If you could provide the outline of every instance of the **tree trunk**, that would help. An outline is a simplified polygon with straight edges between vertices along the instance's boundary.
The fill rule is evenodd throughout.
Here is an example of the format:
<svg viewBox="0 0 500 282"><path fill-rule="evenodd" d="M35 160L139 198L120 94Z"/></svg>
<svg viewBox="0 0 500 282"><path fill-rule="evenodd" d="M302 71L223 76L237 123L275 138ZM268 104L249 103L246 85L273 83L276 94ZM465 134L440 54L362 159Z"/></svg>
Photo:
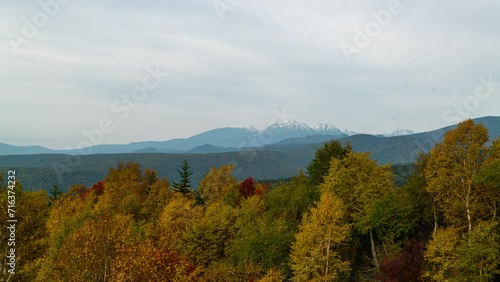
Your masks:
<svg viewBox="0 0 500 282"><path fill-rule="evenodd" d="M370 229L370 234L371 250L372 254L373 262L377 269L381 268L379 266L379 265L376 252L375 244L373 235L373 231L374 230Z"/></svg>
<svg viewBox="0 0 500 282"><path fill-rule="evenodd" d="M437 230L438 226L437 214L435 208L433 209L434 221L434 229L433 234L434 236Z"/></svg>
<svg viewBox="0 0 500 282"><path fill-rule="evenodd" d="M331 240L330 241L331 234L331 230L328 231L328 236L326 248L326 256L327 254L326 260L326 264L325 275L327 278L328 274L329 264L329 260Z"/></svg>
<svg viewBox="0 0 500 282"><path fill-rule="evenodd" d="M468 227L468 233L470 234L472 227L472 222L470 208L470 201L471 187L469 184L468 191L466 199L466 209L467 213Z"/></svg>

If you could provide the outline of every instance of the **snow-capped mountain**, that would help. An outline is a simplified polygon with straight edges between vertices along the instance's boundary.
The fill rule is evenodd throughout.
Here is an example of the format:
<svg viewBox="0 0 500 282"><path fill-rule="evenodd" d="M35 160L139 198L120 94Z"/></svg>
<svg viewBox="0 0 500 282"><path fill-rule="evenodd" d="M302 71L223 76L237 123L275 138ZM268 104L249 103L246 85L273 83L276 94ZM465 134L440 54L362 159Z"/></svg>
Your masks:
<svg viewBox="0 0 500 282"><path fill-rule="evenodd" d="M275 123L262 130L262 132L266 132L272 131L276 133L279 132L302 132L315 133L316 131L314 128L304 123L303 123L293 120L289 121Z"/></svg>
<svg viewBox="0 0 500 282"><path fill-rule="evenodd" d="M342 132L342 133L347 135L350 136L356 135L358 134L362 134L359 132L353 131L346 129L340 132Z"/></svg>
<svg viewBox="0 0 500 282"><path fill-rule="evenodd" d="M230 129L243 130L244 130L248 132L249 133L256 133L261 131L256 128L252 126L231 126L226 128Z"/></svg>
<svg viewBox="0 0 500 282"><path fill-rule="evenodd" d="M269 130L276 131L314 131L316 130L312 127L304 123L299 122L294 120L289 120L291 121L278 122L273 124L269 126L265 129L262 131L271 131Z"/></svg>
<svg viewBox="0 0 500 282"><path fill-rule="evenodd" d="M412 130L397 128L394 132L390 133L382 134L383 136L388 137L402 136L415 134Z"/></svg>
<svg viewBox="0 0 500 282"><path fill-rule="evenodd" d="M343 132L334 126L330 124L325 124L319 123L313 126L313 127L319 134L330 135L339 135L343 134Z"/></svg>
<svg viewBox="0 0 500 282"><path fill-rule="evenodd" d="M276 122L261 130L251 126L237 126L213 129L185 139L176 139L164 142L160 149L166 148L186 151L196 147L208 144L214 146L228 148L257 147L278 143L287 139L292 139L318 135L324 135L335 136L332 138L340 138L358 134L360 133L348 130L341 130L333 125L324 123L319 123L312 126L295 120L284 121ZM378 135L380 136L391 137L413 134L412 130L398 129L392 133Z"/></svg>
<svg viewBox="0 0 500 282"><path fill-rule="evenodd" d="M308 125L297 121L287 121L275 123L269 126L258 133L256 137L260 140L266 140L265 142L268 144L276 143L289 138L294 138L303 137L311 135L317 134L316 130Z"/></svg>

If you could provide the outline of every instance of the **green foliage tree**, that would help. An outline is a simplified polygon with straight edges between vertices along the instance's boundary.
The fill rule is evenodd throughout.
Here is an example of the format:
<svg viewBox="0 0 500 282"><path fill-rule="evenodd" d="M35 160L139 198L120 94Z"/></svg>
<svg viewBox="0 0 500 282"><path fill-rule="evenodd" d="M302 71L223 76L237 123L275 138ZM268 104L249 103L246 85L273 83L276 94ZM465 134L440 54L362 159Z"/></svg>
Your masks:
<svg viewBox="0 0 500 282"><path fill-rule="evenodd" d="M350 143L343 147L339 140L333 140L325 143L321 148L316 151L315 156L311 162L307 167L307 171L311 182L314 186L316 186L323 183L324 179L328 174L332 158L338 159L342 159L348 152L352 150Z"/></svg>
<svg viewBox="0 0 500 282"><path fill-rule="evenodd" d="M187 160L184 160L181 166L181 170L176 170L179 174L180 180L179 182L174 182L173 185L173 190L176 192L182 193L183 195L187 195L191 193L191 182L190 178L193 173Z"/></svg>
<svg viewBox="0 0 500 282"><path fill-rule="evenodd" d="M237 211L234 227L234 236L229 245L227 250L228 254L228 260L235 264L242 264L245 262L249 262L260 265L266 270L275 267L285 267L287 263L291 244L293 240L293 234L283 218L274 218L266 211L264 202L260 196L256 195L245 200Z"/></svg>
<svg viewBox="0 0 500 282"><path fill-rule="evenodd" d="M330 191L325 191L322 195L317 207L311 208L310 213L305 215L302 223L299 228L299 232L296 236L296 242L293 244L291 256L291 266L294 274L293 281L338 281L341 277L349 275L350 268L348 261L343 261L338 252L339 245L347 240L349 236L350 226L344 222L345 207L341 200L333 195Z"/></svg>
<svg viewBox="0 0 500 282"><path fill-rule="evenodd" d="M456 281L493 281L496 275L500 274L500 237L498 233L498 223L493 221L489 221L487 222L478 222L469 234L464 234L460 245L458 245L456 251L459 258L458 262L459 274L456 278Z"/></svg>
<svg viewBox="0 0 500 282"><path fill-rule="evenodd" d="M412 238L416 238L421 241L427 241L431 236L434 226L437 226L437 220L439 216L432 203L432 195L426 191L427 183L425 177L425 168L427 161L427 155L422 154L419 158L412 173L405 184L401 187L389 191L381 200L377 202L372 217L373 226L376 231L378 239L381 241L385 258L391 259L394 254L399 253L400 249L408 243Z"/></svg>
<svg viewBox="0 0 500 282"><path fill-rule="evenodd" d="M292 177L291 181L288 183L281 183L279 186L272 189L265 195L266 206L273 217L277 218L281 217L285 218L287 223L291 225L293 229L296 229L303 217L304 213L308 211L308 209L315 201L319 200L319 190L311 184L306 176L301 172L297 175Z"/></svg>

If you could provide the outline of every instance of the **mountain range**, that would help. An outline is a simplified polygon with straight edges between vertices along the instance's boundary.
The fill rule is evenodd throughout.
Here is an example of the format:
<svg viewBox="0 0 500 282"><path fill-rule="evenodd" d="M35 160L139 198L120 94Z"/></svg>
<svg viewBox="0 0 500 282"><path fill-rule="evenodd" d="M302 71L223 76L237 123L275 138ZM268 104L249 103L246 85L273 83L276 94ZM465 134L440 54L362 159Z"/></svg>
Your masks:
<svg viewBox="0 0 500 282"><path fill-rule="evenodd" d="M304 130L300 137L284 138L292 136L289 132L276 130L285 126L274 126L265 140L265 133L251 128L232 128L218 129L185 139L179 139L163 142L144 142L125 145L104 145L96 147L94 152L116 152L111 154L98 154L84 155L79 158L75 158L40 147L18 147L6 145L0 148L7 149L9 154L0 155L0 172L13 169L18 170L19 179L27 190L50 189L56 184L65 191L73 184L81 183L87 186L102 180L110 168L115 166L120 162L138 162L144 168L151 168L157 170L159 176L163 176L172 181L178 181L178 170L183 160L188 160L193 172L192 181L194 187L211 168L230 163L236 164L234 176L241 180L251 176L259 180L280 179L287 178L305 169L313 158L317 149L325 143L335 138L344 144L349 143L356 152L371 152L371 157L381 164L392 163L399 182L403 181L419 154L431 150L437 142L441 142L445 133L457 126L455 125L427 132L389 137L382 135L359 134L348 136L344 134L323 135L318 129L323 127L305 127L296 123L288 123L289 128ZM483 125L488 129L491 141L500 138L500 117L486 117L473 120ZM170 146L177 144L180 153L160 153L166 142ZM220 136L239 132L230 142ZM126 150L137 151L134 153L115 153ZM205 143L209 138L218 145ZM227 146L240 143L242 147L234 146ZM250 142L251 138L255 138L254 143ZM260 137L264 142L258 143Z"/></svg>
<svg viewBox="0 0 500 282"><path fill-rule="evenodd" d="M260 147L279 143L289 139L305 138L318 135L325 136L324 139L339 139L358 134L358 133L347 130L341 130L330 124L317 124L312 126L296 121L287 121L273 124L262 130L259 130L253 127L230 127L213 129L193 136L188 138L181 138L164 141L152 141L138 142L121 145L113 145L109 144L93 146L82 151L78 152L74 150L53 150L39 146L17 146L0 143L0 155L12 155L45 154L51 153L58 154L82 154L80 153L89 154L128 153L204 153L227 152L240 150L246 148ZM392 133L376 135L383 137L391 137L409 135L414 133L409 130L399 129Z"/></svg>

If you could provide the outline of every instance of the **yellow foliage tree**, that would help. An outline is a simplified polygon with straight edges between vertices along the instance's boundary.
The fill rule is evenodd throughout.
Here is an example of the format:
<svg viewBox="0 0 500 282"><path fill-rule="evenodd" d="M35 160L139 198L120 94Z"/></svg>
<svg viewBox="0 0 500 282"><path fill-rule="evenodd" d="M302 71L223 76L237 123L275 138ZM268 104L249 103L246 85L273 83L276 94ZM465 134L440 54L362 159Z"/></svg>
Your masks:
<svg viewBox="0 0 500 282"><path fill-rule="evenodd" d="M131 241L121 245L118 249L116 259L113 261L111 281L129 282L142 281L148 281L183 282L196 281L196 277L198 269L189 259L179 256L175 251L163 248L158 246L157 242L148 240L146 241Z"/></svg>
<svg viewBox="0 0 500 282"><path fill-rule="evenodd" d="M198 206L195 206L195 200L185 197L179 193L175 193L165 207L159 218L158 227L155 232L157 237L160 242L160 246L172 250L182 250L184 246L182 239L186 230L202 212L202 207Z"/></svg>
<svg viewBox="0 0 500 282"><path fill-rule="evenodd" d="M53 269L56 280L61 281L106 281L111 275L111 266L116 255L117 249L119 244L123 244L129 236L129 225L133 218L129 215L116 215L109 217L101 217L87 222L73 232L63 243L58 253Z"/></svg>
<svg viewBox="0 0 500 282"><path fill-rule="evenodd" d="M373 232L372 216L376 207L377 202L381 200L387 193L395 189L395 185L393 181L393 174L390 165L379 166L376 161L370 159L370 153L360 153L348 151L345 157L341 159L332 159L330 171L323 184L320 186L322 191L330 191L342 200L345 205L348 219L361 234L369 233L370 237L372 257L374 266L379 267Z"/></svg>
<svg viewBox="0 0 500 282"><path fill-rule="evenodd" d="M232 197L236 196L237 179L232 175L234 168L234 164L224 165L219 168L220 169L212 168L210 171L201 181L198 190L200 192L201 196L205 202L220 201L232 202Z"/></svg>
<svg viewBox="0 0 500 282"><path fill-rule="evenodd" d="M343 276L347 276L350 270L348 262L342 260L336 250L337 246L348 239L350 226L344 223L344 219L345 207L341 200L328 191L324 191L316 208L311 208L310 213L305 215L302 223L299 228L299 232L296 236L296 241L292 247L291 260L291 267L294 273L293 281L336 281Z"/></svg>
<svg viewBox="0 0 500 282"><path fill-rule="evenodd" d="M470 232L476 219L475 217L480 211L485 206L481 204L481 199L489 201L488 197L483 197L485 192L480 185L475 185L474 182L487 156L488 149L485 145L488 141L488 130L481 124L476 124L470 119L459 124L457 128L445 134L443 142L437 145L431 150L426 170L426 178L428 182L427 190L435 196L437 204L443 213L448 223L457 228L464 228Z"/></svg>
<svg viewBox="0 0 500 282"><path fill-rule="evenodd" d="M236 215L236 211L233 207L221 202L214 202L207 205L200 215L195 218L188 226L182 237L182 248L180 251L186 255L193 258L195 263L202 266L207 267L225 258L226 254L226 249L231 239L234 235L234 224Z"/></svg>
<svg viewBox="0 0 500 282"><path fill-rule="evenodd" d="M459 244L460 237L460 233L458 229L451 227L446 229L438 229L434 234L432 240L428 243L426 252L424 256L428 264L428 269L425 271L424 276L432 281L454 281L453 279L457 274L457 262L459 258L455 250L457 245Z"/></svg>

